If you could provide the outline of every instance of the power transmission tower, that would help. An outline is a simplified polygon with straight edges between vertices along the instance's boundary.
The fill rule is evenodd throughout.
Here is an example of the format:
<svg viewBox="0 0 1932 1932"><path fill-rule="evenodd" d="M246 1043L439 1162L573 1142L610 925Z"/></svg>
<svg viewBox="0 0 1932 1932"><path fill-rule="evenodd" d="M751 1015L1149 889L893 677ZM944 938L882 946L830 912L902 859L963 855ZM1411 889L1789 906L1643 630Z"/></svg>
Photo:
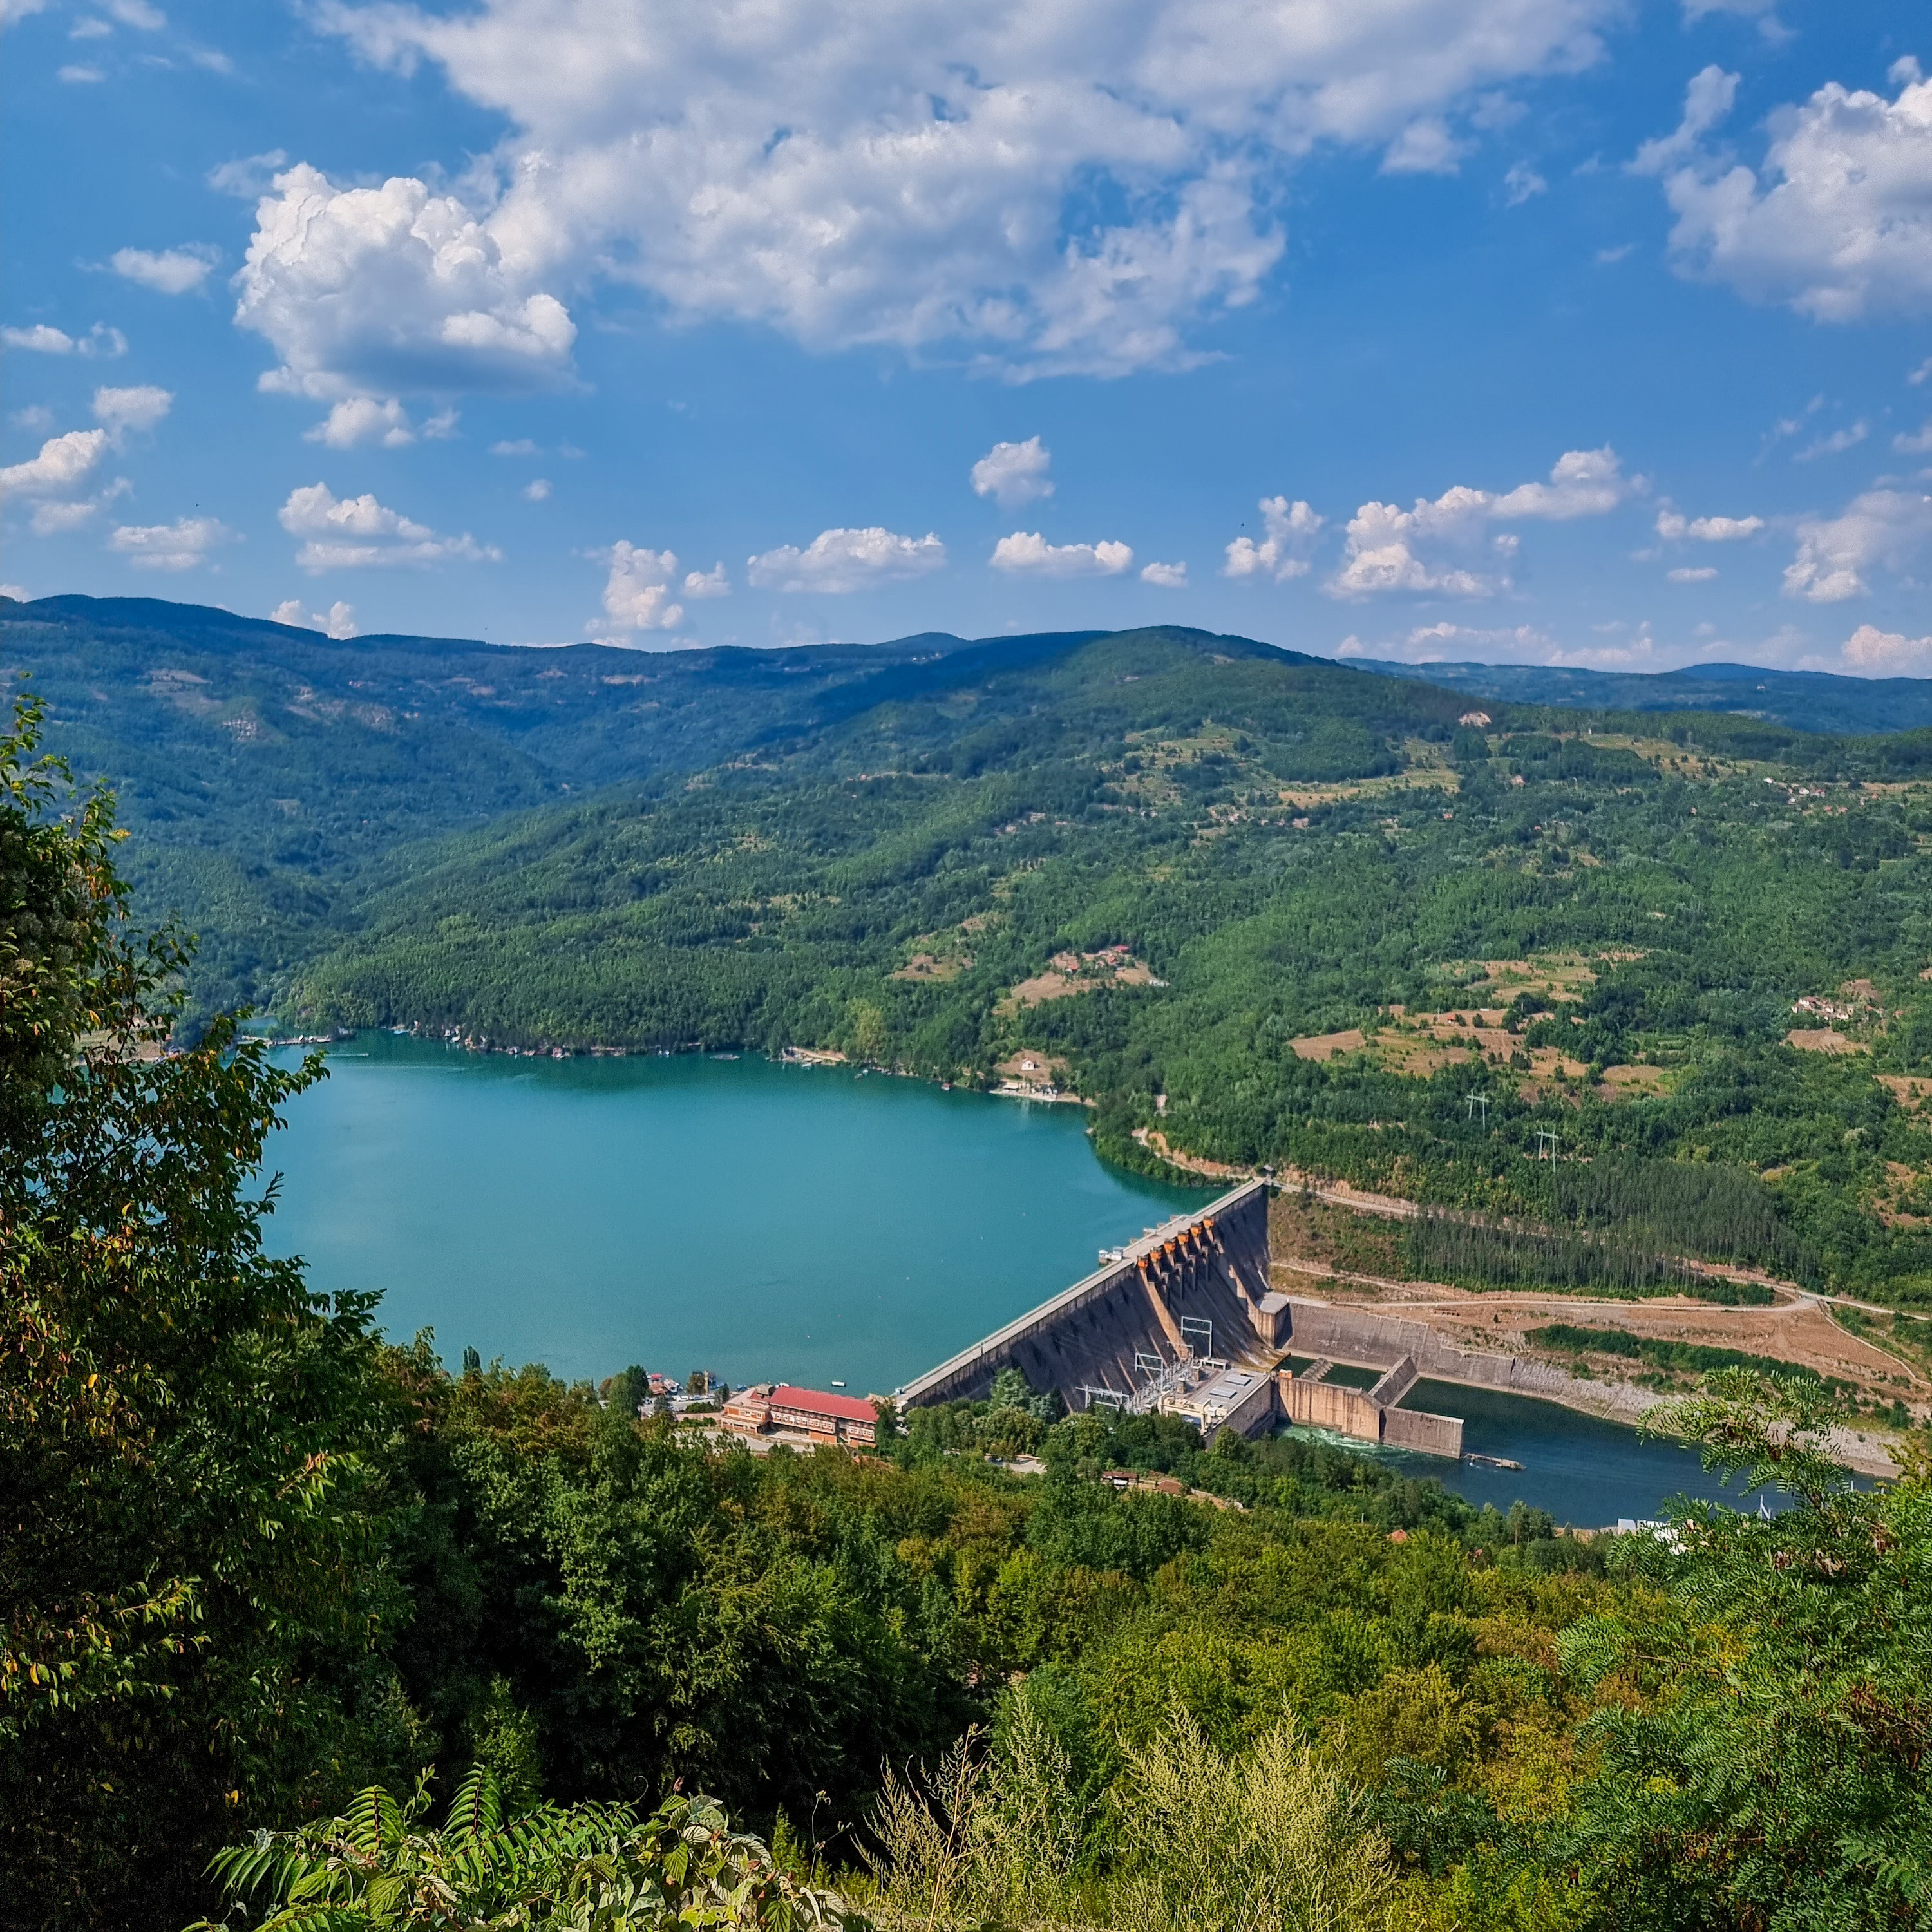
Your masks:
<svg viewBox="0 0 1932 1932"><path fill-rule="evenodd" d="M1535 1130L1537 1147L1536 1159L1540 1160L1546 1156L1554 1162L1560 1137L1554 1130Z"/></svg>
<svg viewBox="0 0 1932 1932"><path fill-rule="evenodd" d="M1468 1096L1468 1118L1473 1120L1478 1107L1481 1108L1484 1126L1486 1131L1490 1102L1488 1096L1472 1094Z"/></svg>

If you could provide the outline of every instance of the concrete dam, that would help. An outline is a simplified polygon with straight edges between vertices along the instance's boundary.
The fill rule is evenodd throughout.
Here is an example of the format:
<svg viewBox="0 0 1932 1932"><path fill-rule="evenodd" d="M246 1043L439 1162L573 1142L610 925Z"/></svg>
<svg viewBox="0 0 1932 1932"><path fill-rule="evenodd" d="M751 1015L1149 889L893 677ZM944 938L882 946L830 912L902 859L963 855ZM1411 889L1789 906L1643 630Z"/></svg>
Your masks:
<svg viewBox="0 0 1932 1932"><path fill-rule="evenodd" d="M1369 1391L1332 1386L1322 1379L1338 1360L1359 1358L1315 1349L1320 1358L1298 1378L1285 1370L1299 1308L1313 1316L1322 1304L1296 1303L1271 1286L1268 1182L1257 1180L1146 1232L1140 1240L1104 1254L1096 1272L896 1391L901 1407L986 1397L1001 1370L1017 1369L1035 1390L1057 1390L1072 1412L1096 1408L1181 1414L1208 1436L1225 1426L1253 1436L1282 1420L1330 1429L1361 1439L1453 1457L1461 1456L1462 1421L1397 1407L1420 1371L1402 1350L1365 1365L1388 1370Z"/></svg>

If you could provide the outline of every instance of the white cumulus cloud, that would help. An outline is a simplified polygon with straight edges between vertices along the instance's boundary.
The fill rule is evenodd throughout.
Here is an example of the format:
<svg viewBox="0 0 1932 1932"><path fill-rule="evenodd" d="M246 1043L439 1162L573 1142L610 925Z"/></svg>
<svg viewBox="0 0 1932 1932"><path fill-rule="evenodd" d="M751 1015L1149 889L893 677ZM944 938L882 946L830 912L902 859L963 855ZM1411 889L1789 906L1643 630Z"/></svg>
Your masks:
<svg viewBox="0 0 1932 1932"><path fill-rule="evenodd" d="M109 436L106 430L75 430L46 440L36 456L0 470L0 496L58 495L74 490L86 480L108 446Z"/></svg>
<svg viewBox="0 0 1932 1932"><path fill-rule="evenodd" d="M1487 515L1499 520L1529 519L1558 521L1604 514L1616 508L1641 485L1622 475L1619 459L1608 446L1598 449L1565 452L1552 467L1549 481L1528 482L1488 501Z"/></svg>
<svg viewBox="0 0 1932 1932"><path fill-rule="evenodd" d="M1054 485L1048 476L1052 456L1036 434L1022 442L1000 442L974 464L970 472L971 487L980 496L993 496L1002 508L1011 508L1053 494Z"/></svg>
<svg viewBox="0 0 1932 1932"><path fill-rule="evenodd" d="M924 575L942 567L946 560L944 544L932 532L917 538L873 526L862 529L828 529L802 550L788 544L749 558L746 575L753 585L791 592L811 591L836 594L856 592L878 584Z"/></svg>
<svg viewBox="0 0 1932 1932"><path fill-rule="evenodd" d="M694 570L687 573L682 581L682 594L688 598L698 600L729 596L730 587L728 575L722 560L710 572L701 572Z"/></svg>
<svg viewBox="0 0 1932 1932"><path fill-rule="evenodd" d="M1688 518L1666 504L1658 513L1654 526L1659 537L1675 542L1687 539L1706 542L1720 542L1741 540L1756 534L1765 527L1763 519L1754 515L1739 518L1718 516Z"/></svg>
<svg viewBox="0 0 1932 1932"><path fill-rule="evenodd" d="M71 500L46 500L34 503L29 519L30 527L36 536L46 536L64 533L86 524L96 513L98 506L91 497Z"/></svg>
<svg viewBox="0 0 1932 1932"><path fill-rule="evenodd" d="M1846 452L1864 442L1870 432L1868 424L1863 420L1819 437L1792 457L1794 462L1804 463Z"/></svg>
<svg viewBox="0 0 1932 1932"><path fill-rule="evenodd" d="M204 178L214 190L246 200L257 199L268 190L275 172L286 165L288 157L285 150L279 148L235 159L212 168Z"/></svg>
<svg viewBox="0 0 1932 1932"><path fill-rule="evenodd" d="M1902 572L1932 539L1932 496L1889 489L1869 491L1858 496L1837 518L1804 520L1798 524L1798 548L1784 574L1784 592L1816 603L1840 602L1870 591L1869 573L1876 566Z"/></svg>
<svg viewBox="0 0 1932 1932"><path fill-rule="evenodd" d="M1732 111L1741 76L1713 64L1702 69L1688 84L1684 110L1677 128L1668 136L1655 138L1642 144L1629 164L1630 172L1642 176L1664 176L1697 154L1703 137L1722 123Z"/></svg>
<svg viewBox="0 0 1932 1932"><path fill-rule="evenodd" d="M416 434L399 400L359 394L343 398L334 404L326 417L304 434L304 440L337 448L350 448L366 442L379 442L384 447L404 447L415 442Z"/></svg>
<svg viewBox="0 0 1932 1932"><path fill-rule="evenodd" d="M1505 174L1504 182L1506 204L1511 207L1520 206L1530 200L1547 191L1547 179L1527 164L1520 163L1512 166Z"/></svg>
<svg viewBox="0 0 1932 1932"><path fill-rule="evenodd" d="M1547 481L1531 481L1500 494L1464 485L1453 488L1436 500L1418 499L1412 511L1376 500L1364 503L1346 527L1346 548L1341 568L1323 587L1329 595L1348 598L1400 592L1468 597L1488 596L1508 586L1508 580L1491 578L1430 554L1442 546L1466 547L1477 542L1492 522L1525 520L1560 521L1608 513L1643 488L1640 480L1624 477L1614 449L1567 452L1557 460ZM1490 548L1506 562L1518 548L1513 532L1494 536Z"/></svg>
<svg viewBox="0 0 1932 1932"><path fill-rule="evenodd" d="M91 497L73 500L43 500L35 504L30 518L31 528L35 536L45 536L65 533L82 526L94 516L101 506L99 501Z"/></svg>
<svg viewBox="0 0 1932 1932"><path fill-rule="evenodd" d="M1318 145L1388 147L1390 166L1444 166L1492 91L1528 76L1582 69L1600 57L1600 26L1621 16L1616 0L1306 0L1260 10L1226 0L1004 0L965 9L934 0L776 0L751 10L645 0L484 0L461 10L330 0L314 15L374 62L399 69L434 61L460 94L506 118L512 129L470 200L520 290L610 277L640 286L675 314L764 322L815 346L949 344L1016 373L1120 371L1186 362L1196 322L1252 299L1280 256L1280 187L1294 164Z"/></svg>
<svg viewBox="0 0 1932 1932"><path fill-rule="evenodd" d="M1686 26L1694 26L1707 16L1727 15L1754 21L1766 38L1775 43L1789 37L1789 32L1778 19L1775 11L1777 0L1683 0L1683 17Z"/></svg>
<svg viewBox="0 0 1932 1932"><path fill-rule="evenodd" d="M10 348L56 355L76 354L83 357L117 356L126 352L126 339L118 329L97 322L86 336L76 338L57 328L43 324L26 328L0 328L0 340Z"/></svg>
<svg viewBox="0 0 1932 1932"><path fill-rule="evenodd" d="M1730 112L1738 77L1708 67L1690 82L1684 118L1676 133L1641 148L1632 166L1660 176L1676 220L1670 246L1679 272L1726 283L1752 301L1784 303L1818 321L1837 322L1932 312L1932 84L1908 58L1892 68L1895 96L1827 82L1801 104L1780 106L1768 119L1769 136L1760 169L1730 163L1706 147L1706 137Z"/></svg>
<svg viewBox="0 0 1932 1932"><path fill-rule="evenodd" d="M302 600L292 598L280 604L271 614L271 621L277 623L322 631L333 640L346 640L359 634L357 614L353 605L340 599L332 603L326 613L305 613Z"/></svg>
<svg viewBox="0 0 1932 1932"><path fill-rule="evenodd" d="M116 274L159 293L176 296L199 290L218 260L218 251L202 244L154 252L128 247L116 250L109 263Z"/></svg>
<svg viewBox="0 0 1932 1932"><path fill-rule="evenodd" d="M548 479L539 478L533 479L526 484L520 494L526 501L537 502L546 501L552 494L552 485Z"/></svg>
<svg viewBox="0 0 1932 1932"><path fill-rule="evenodd" d="M1412 122L1385 150L1381 170L1390 174L1415 173L1450 175L1456 173L1469 144L1456 138L1441 118L1430 116Z"/></svg>
<svg viewBox="0 0 1932 1932"><path fill-rule="evenodd" d="M1924 675L1932 670L1932 634L1912 639L1900 633L1884 633L1871 624L1860 626L1840 649L1845 667L1859 674L1878 676Z"/></svg>
<svg viewBox="0 0 1932 1932"><path fill-rule="evenodd" d="M100 387L95 390L92 403L94 416L117 440L124 432L150 430L169 414L174 398L172 392L152 385L124 387Z"/></svg>
<svg viewBox="0 0 1932 1932"><path fill-rule="evenodd" d="M176 572L193 568L205 561L210 550L234 538L236 534L213 517L183 518L168 525L116 526L110 539L110 548L138 568Z"/></svg>
<svg viewBox="0 0 1932 1932"><path fill-rule="evenodd" d="M1283 495L1260 500L1258 506L1264 519L1264 538L1259 544L1244 536L1226 545L1222 574L1235 578L1266 575L1282 581L1306 574L1311 568L1311 553L1326 522L1304 500L1290 502Z"/></svg>
<svg viewBox="0 0 1932 1932"><path fill-rule="evenodd" d="M1351 633L1336 649L1342 658L1381 658L1416 663L1444 663L1447 651L1452 649L1466 653L1479 650L1487 662L1547 662L1556 644L1548 633L1528 625L1504 628L1466 626L1444 620L1410 628L1403 637L1371 642Z"/></svg>
<svg viewBox="0 0 1932 1932"><path fill-rule="evenodd" d="M295 560L300 568L315 572L331 568L424 566L447 561L500 561L501 552L494 546L478 545L467 532L454 537L445 536L385 506L369 493L352 499L338 499L322 482L293 490L278 514L284 529L305 539Z"/></svg>
<svg viewBox="0 0 1932 1932"><path fill-rule="evenodd" d="M1139 574L1142 580L1159 587L1182 590L1188 586L1187 566L1185 562L1172 563L1155 561L1144 566Z"/></svg>
<svg viewBox="0 0 1932 1932"><path fill-rule="evenodd" d="M0 339L10 348L50 354L66 354L73 352L76 346L74 339L60 329L44 324L26 328L8 327L0 332Z"/></svg>
<svg viewBox="0 0 1932 1932"><path fill-rule="evenodd" d="M1129 544L1106 539L1095 544L1050 544L1039 532L1016 532L998 540L989 561L992 567L1011 574L1027 574L1058 578L1119 575L1130 569L1134 554Z"/></svg>
<svg viewBox="0 0 1932 1932"><path fill-rule="evenodd" d="M274 194L262 198L239 282L237 323L265 335L282 359L262 386L326 399L376 390L398 394L459 388L514 389L552 384L567 372L577 329L562 302L537 285L550 254L538 235L519 231L506 209L480 221L454 196L433 194L421 180L394 177L376 188L337 188L320 170L302 164L274 177Z"/></svg>
<svg viewBox="0 0 1932 1932"><path fill-rule="evenodd" d="M1498 586L1464 568L1431 563L1417 553L1425 536L1455 533L1444 506L1453 491L1434 504L1420 499L1413 512L1375 500L1363 504L1346 526L1346 546L1342 567L1324 587L1333 596L1352 598L1392 592L1480 596L1490 594Z"/></svg>
<svg viewBox="0 0 1932 1932"><path fill-rule="evenodd" d="M596 634L627 635L640 631L674 629L684 615L682 606L673 601L672 586L678 560L671 550L657 552L620 540L608 554L609 570L602 600L608 626L592 625Z"/></svg>

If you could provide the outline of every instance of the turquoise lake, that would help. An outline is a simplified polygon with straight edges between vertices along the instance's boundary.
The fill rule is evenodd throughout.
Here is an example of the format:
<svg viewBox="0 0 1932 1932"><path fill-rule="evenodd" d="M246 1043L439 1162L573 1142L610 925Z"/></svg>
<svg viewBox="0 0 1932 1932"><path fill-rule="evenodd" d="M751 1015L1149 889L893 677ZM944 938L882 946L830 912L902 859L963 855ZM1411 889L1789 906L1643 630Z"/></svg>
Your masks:
<svg viewBox="0 0 1932 1932"><path fill-rule="evenodd" d="M1080 1108L1021 1102L846 1070L691 1056L536 1060L486 1055L376 1034L330 1050L328 1079L294 1100L266 1157L283 1180L269 1246L304 1256L318 1288L381 1290L384 1327L394 1340L428 1327L452 1364L466 1346L514 1364L542 1360L561 1376L598 1378L633 1363L680 1376L703 1366L734 1384L774 1377L862 1392L890 1390L1093 1270L1097 1253L1208 1195L1165 1187L1104 1166L1093 1156ZM1402 1456L1406 1472L1437 1477L1477 1502L1522 1499L1582 1525L1652 1515L1670 1495L1718 1493L1689 1453L1542 1402L1424 1383L1412 1404L1465 1416L1468 1449L1524 1462L1521 1472Z"/></svg>
<svg viewBox="0 0 1932 1932"><path fill-rule="evenodd" d="M1168 1189L1106 1167L1092 1155L1079 1107L1011 1100L844 1070L700 1057L514 1060L379 1034L329 1052L328 1079L292 1102L267 1159L285 1178L271 1245L304 1256L320 1288L380 1288L392 1340L430 1326L446 1360L470 1346L514 1364L541 1360L562 1376L599 1378L634 1363L682 1376L702 1366L738 1383L777 1377L820 1387L839 1379L856 1393L889 1390L1093 1270L1100 1247L1120 1244L1203 1194Z"/></svg>

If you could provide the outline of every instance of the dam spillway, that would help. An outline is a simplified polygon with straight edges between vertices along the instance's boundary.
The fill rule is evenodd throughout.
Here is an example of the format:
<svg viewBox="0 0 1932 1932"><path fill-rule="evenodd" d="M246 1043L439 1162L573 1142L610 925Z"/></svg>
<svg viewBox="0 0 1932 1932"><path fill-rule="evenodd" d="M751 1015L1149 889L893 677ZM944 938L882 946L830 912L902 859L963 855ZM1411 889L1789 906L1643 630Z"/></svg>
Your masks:
<svg viewBox="0 0 1932 1932"><path fill-rule="evenodd" d="M1359 1439L1454 1458L1461 1456L1462 1421L1400 1408L1420 1371L1412 1352L1394 1350L1381 1380L1368 1392L1340 1388L1324 1381L1329 1360L1300 1379L1283 1370L1298 1310L1314 1315L1317 1304L1298 1304L1271 1286L1268 1181L1247 1183L1192 1214L1174 1217L1106 1257L1095 1273L894 1392L900 1407L986 1398L1001 1370L1017 1370L1035 1391L1057 1390L1071 1412L1100 1406L1183 1414L1208 1438L1224 1426L1252 1436L1282 1421L1333 1430Z"/></svg>
<svg viewBox="0 0 1932 1932"><path fill-rule="evenodd" d="M1153 1384L1174 1382L1196 1362L1270 1371L1288 1346L1288 1298L1273 1291L1269 1280L1268 1183L1257 1180L1236 1189L1192 1214L1174 1217L1115 1252L1092 1274L896 1391L901 1406L984 1398L1001 1369L1016 1368L1036 1390L1057 1390L1070 1408L1142 1406Z"/></svg>

